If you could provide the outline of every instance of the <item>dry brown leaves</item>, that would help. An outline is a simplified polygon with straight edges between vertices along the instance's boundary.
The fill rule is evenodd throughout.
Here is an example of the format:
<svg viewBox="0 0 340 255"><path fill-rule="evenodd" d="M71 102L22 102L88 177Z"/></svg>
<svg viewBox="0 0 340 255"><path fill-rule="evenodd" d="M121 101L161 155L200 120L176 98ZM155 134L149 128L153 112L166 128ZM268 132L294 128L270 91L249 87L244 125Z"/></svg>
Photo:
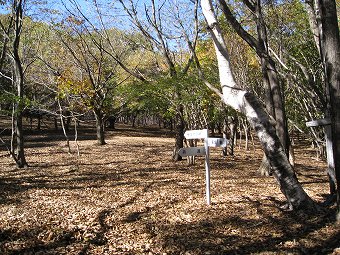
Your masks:
<svg viewBox="0 0 340 255"><path fill-rule="evenodd" d="M125 130L108 131L107 144L103 146L94 145L93 134L81 134L79 143L81 156L69 155L61 136L50 134L29 136L27 142L27 159L30 164L29 169L17 169L4 150L0 151L0 254L203 254L340 254L340 232L332 218L332 208L317 216L309 216L292 212L284 212L278 208L285 202L273 177L260 177L257 172L263 154L258 148L247 151L237 146L235 156L223 158L219 149L211 149L211 180L212 206L206 206L205 198L204 159L198 158L195 166L187 166L186 161L174 163L171 158L174 139L160 132ZM305 146L296 151L298 177L311 197L321 203L328 191L325 163L314 159L312 150Z"/></svg>

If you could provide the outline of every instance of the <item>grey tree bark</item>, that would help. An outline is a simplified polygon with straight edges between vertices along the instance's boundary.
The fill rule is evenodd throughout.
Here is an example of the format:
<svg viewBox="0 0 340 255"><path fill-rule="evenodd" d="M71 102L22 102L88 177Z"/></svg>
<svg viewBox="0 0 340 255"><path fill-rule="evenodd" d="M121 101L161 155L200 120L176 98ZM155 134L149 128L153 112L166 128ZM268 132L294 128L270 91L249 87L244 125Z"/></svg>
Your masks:
<svg viewBox="0 0 340 255"><path fill-rule="evenodd" d="M21 168L28 167L25 156L24 145L23 125L22 122L23 117L22 114L24 106L23 100L24 94L24 74L20 56L19 53L19 49L21 36L23 21L23 0L13 1L14 32L14 39L12 47L13 73L14 78L13 80L13 84L17 91L18 101L15 108L15 125L16 147L16 163L17 167Z"/></svg>
<svg viewBox="0 0 340 255"><path fill-rule="evenodd" d="M328 112L331 119L332 141L334 161L334 167L337 189L337 221L340 222L340 144L340 41L339 30L336 7L336 2L333 0L317 0L317 6L316 13L320 20L319 21L320 43L321 55L324 66L326 89L329 101L328 108Z"/></svg>
<svg viewBox="0 0 340 255"><path fill-rule="evenodd" d="M104 120L102 112L103 111L99 108L100 109L95 109L93 110L96 120L96 131L97 143L98 145L102 145L106 144L105 140L104 129Z"/></svg>
<svg viewBox="0 0 340 255"><path fill-rule="evenodd" d="M24 0L13 0L8 2L11 12L8 16L8 23L4 23L0 20L0 28L3 33L3 39L0 60L0 75L6 79L10 80L17 97L16 101L13 103L12 126L12 133L10 153L16 163L17 167L22 168L28 166L25 156L24 146L23 123L22 124L24 105L24 73L19 51L23 21L23 6L25 2ZM2 72L5 61L7 55L12 62L12 78ZM16 140L16 145L14 141L14 140Z"/></svg>

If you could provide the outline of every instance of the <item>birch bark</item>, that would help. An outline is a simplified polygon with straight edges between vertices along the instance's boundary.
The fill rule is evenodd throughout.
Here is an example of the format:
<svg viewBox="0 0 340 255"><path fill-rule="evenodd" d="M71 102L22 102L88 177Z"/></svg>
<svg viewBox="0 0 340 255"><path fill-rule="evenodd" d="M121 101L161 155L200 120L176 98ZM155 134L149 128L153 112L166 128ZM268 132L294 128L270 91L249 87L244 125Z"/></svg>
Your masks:
<svg viewBox="0 0 340 255"><path fill-rule="evenodd" d="M296 176L290 164L286 154L276 134L275 129L270 122L269 116L254 95L246 91L239 89L235 81L230 64L228 51L212 5L211 0L201 0L201 6L209 28L210 33L214 43L218 63L220 83L222 91L222 99L224 103L236 110L243 113L256 133L272 168L273 174L278 182L281 190L287 199L289 209L297 209L316 210L316 205L303 189Z"/></svg>

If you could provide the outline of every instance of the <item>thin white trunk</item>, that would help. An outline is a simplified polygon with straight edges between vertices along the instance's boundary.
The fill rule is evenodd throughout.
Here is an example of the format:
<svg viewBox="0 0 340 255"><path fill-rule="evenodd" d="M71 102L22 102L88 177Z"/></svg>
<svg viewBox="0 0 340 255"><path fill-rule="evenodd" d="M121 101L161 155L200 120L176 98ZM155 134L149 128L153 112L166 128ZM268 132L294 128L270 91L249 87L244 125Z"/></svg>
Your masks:
<svg viewBox="0 0 340 255"><path fill-rule="evenodd" d="M71 154L71 149L69 140L65 127L64 122L64 118L62 109L59 98L57 100L59 108L60 115L60 119L61 125L63 132L64 135L66 140L66 144L68 149L68 153Z"/></svg>

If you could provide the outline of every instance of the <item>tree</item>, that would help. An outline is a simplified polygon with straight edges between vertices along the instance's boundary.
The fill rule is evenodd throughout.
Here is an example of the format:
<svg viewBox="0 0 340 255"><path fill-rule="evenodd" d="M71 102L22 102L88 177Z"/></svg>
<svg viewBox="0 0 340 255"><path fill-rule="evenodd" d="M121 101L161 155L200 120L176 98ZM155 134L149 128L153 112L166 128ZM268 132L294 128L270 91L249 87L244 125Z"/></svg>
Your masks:
<svg viewBox="0 0 340 255"><path fill-rule="evenodd" d="M24 105L24 72L21 59L20 52L21 36L23 28L24 16L24 9L26 1L24 0L14 0L9 2L11 11L9 15L8 27L6 29L6 25L1 22L1 28L3 31L5 40L3 45L3 55L6 51L6 53L11 60L12 70L11 74L12 76L11 78L7 77L12 81L13 89L14 87L16 91L16 101L14 107L15 123L14 128L14 132L16 139L16 151L11 154L16 162L17 167L21 168L28 167L28 165L25 157L24 144L23 126L22 122ZM11 43L11 47L7 47L7 43ZM2 60L4 57L2 54ZM3 60L2 61L1 66L3 62Z"/></svg>
<svg viewBox="0 0 340 255"><path fill-rule="evenodd" d="M129 44L127 33L114 28L107 28L102 16L97 1L93 2L94 11L99 18L95 21L89 19L90 13L85 14L77 1L70 1L70 6L64 6L67 10L68 16L61 26L63 33L59 33L61 41L74 60L73 66L63 72L60 77L60 84L65 87L69 87L73 93L78 93L85 105L92 110L96 119L97 140L100 145L105 144L104 131L104 127L106 115L110 113L109 104L113 105L113 91L122 83L131 80L130 76L139 80L145 80L143 76L139 73L134 71L126 62L132 52L133 45Z"/></svg>
<svg viewBox="0 0 340 255"><path fill-rule="evenodd" d="M250 90L255 94L261 97L264 93L261 75L261 67L255 52L235 31L222 15L219 19L220 24L230 56L231 65L233 66L233 72L236 82L241 88ZM214 118L217 125L223 127L225 137L229 139L228 147L224 149L223 154L227 155L227 150L229 147L229 154L234 156L234 145L236 141L237 124L243 123L242 121L238 122L240 116L232 109L218 104L219 102L215 99L211 99L216 104L212 112L217 112L219 116L213 115L209 122ZM205 77L215 85L218 81L216 78L216 72L219 72L214 54L214 49L213 42L202 36L198 42L195 53L199 61L200 65ZM207 32L203 23L202 28L204 32Z"/></svg>
<svg viewBox="0 0 340 255"><path fill-rule="evenodd" d="M166 74L173 78L173 101L178 102L175 108L176 112L175 121L176 134L173 158L175 161L183 159L177 153L179 149L183 147L185 124L184 115L185 115L183 106L180 102L182 101L182 92L178 83L179 80L186 75L192 62L192 57L183 48L183 42L195 48L198 33L197 26L197 12L198 0L193 1L194 5L193 11L188 11L192 9L192 4L179 1L178 3L185 3L180 7L169 1L164 1L164 3L159 3L154 0L149 1L144 3L144 8L137 5L131 0L127 1L119 0L119 1L135 27L142 33L148 42L155 54L163 56L161 64L164 68L157 74L161 77ZM190 19L193 15L196 22L195 29L189 28L184 26L185 22L180 18L179 9L183 15L183 11L187 11L186 18ZM175 44L179 45L178 53L174 52L173 48ZM140 12L144 14L144 17L140 16ZM192 33L190 37L188 30Z"/></svg>
<svg viewBox="0 0 340 255"><path fill-rule="evenodd" d="M313 40L314 35L309 28L308 16L304 6L300 1L289 1L270 7L268 21L268 29L271 40L270 51L271 55L276 58L279 72L286 88L285 95L287 114L290 121L299 129L306 131L304 123L308 120L315 119L320 117L320 112L323 112L326 107L326 100L322 83L322 69L317 48ZM316 143L319 137L314 139Z"/></svg>
<svg viewBox="0 0 340 255"><path fill-rule="evenodd" d="M329 100L328 111L331 120L332 136L332 140L334 163L334 167L337 185L337 221L340 222L340 154L340 81L340 47L339 28L337 20L336 4L334 0L318 0L317 12L320 16L319 24L321 55L324 67L327 96Z"/></svg>
<svg viewBox="0 0 340 255"><path fill-rule="evenodd" d="M328 172L335 174L336 189L337 203L337 220L340 221L340 161L339 157L340 153L340 110L340 82L340 49L339 26L337 14L336 2L333 0L325 0L313 1L305 0L306 6L309 16L311 32L313 32L315 43L317 46L324 70L324 79L326 95L326 106L324 114L327 117L331 119L331 136L329 139L328 144L332 147L333 155L332 162L329 166Z"/></svg>
<svg viewBox="0 0 340 255"><path fill-rule="evenodd" d="M267 30L262 9L262 4L260 0L252 1L244 0L243 2L249 9L253 15L256 26L257 35L257 39L248 32L246 30L237 19L230 9L225 0L218 0L222 8L224 15L241 38L243 38L257 54L260 59L262 70L263 82L265 89L265 101L267 110L276 122L275 128L285 151L288 156L289 146L289 139L286 116L283 97L283 93L280 82L279 76L274 59L270 56L269 52ZM262 170L262 168L266 168L267 163L263 163L259 172L268 172L269 170ZM263 162L267 161L264 157Z"/></svg>
<svg viewBox="0 0 340 255"><path fill-rule="evenodd" d="M270 23L269 29L272 39L271 48L271 52L275 57L281 68L280 72L282 79L286 81L287 87L285 96L289 120L293 128L299 132L309 132L314 145L316 145L318 156L325 159L327 151L328 171L330 186L330 192L331 196L327 199L327 203L335 198L335 177L332 160L330 156L329 149L325 150L325 144L329 147L329 141L323 138L329 136L324 134L329 127L313 127L306 129L306 121L324 118L327 114L327 98L325 92L324 79L325 79L320 56L319 33L314 7L314 1L308 1L308 4L304 4L300 1L293 0L282 3L270 9Z"/></svg>
<svg viewBox="0 0 340 255"><path fill-rule="evenodd" d="M286 198L290 209L296 209L315 210L316 206L312 199L306 193L298 181L291 165L275 131L275 129L270 122L268 115L253 94L243 90L239 89L234 79L230 64L228 52L215 14L210 0L201 0L201 4L215 47L219 69L219 74L222 93L221 95L223 102L245 115L250 124L257 134L262 145L264 151L268 159L274 175L278 182L282 191Z"/></svg>

